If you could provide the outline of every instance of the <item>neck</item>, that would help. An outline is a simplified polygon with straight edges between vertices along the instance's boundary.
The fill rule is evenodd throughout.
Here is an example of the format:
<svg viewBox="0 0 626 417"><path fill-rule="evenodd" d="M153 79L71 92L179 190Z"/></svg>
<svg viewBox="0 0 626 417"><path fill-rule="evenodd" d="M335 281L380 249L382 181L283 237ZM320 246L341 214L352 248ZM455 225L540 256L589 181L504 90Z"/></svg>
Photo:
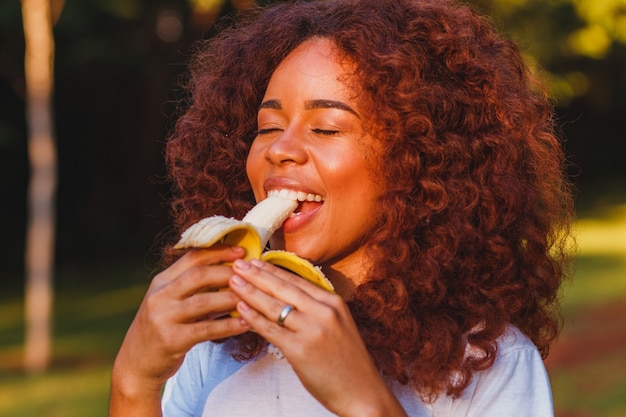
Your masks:
<svg viewBox="0 0 626 417"><path fill-rule="evenodd" d="M367 281L367 265L365 261L357 262L359 263L340 261L322 265L322 270L326 276L331 282L335 288L335 292L345 299L350 299L352 296L357 286Z"/></svg>

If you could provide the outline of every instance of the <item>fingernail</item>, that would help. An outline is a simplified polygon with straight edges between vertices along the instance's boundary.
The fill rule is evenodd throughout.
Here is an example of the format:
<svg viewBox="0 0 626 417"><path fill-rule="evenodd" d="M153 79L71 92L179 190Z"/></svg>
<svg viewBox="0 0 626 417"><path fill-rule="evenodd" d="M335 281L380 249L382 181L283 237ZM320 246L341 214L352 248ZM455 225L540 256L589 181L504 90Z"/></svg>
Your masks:
<svg viewBox="0 0 626 417"><path fill-rule="evenodd" d="M250 310L251 309L250 306L246 303L242 301L237 304L238 310L242 312L246 312Z"/></svg>
<svg viewBox="0 0 626 417"><path fill-rule="evenodd" d="M235 286L242 287L246 285L246 281L244 279L237 275L233 275L231 278L231 283Z"/></svg>
<svg viewBox="0 0 626 417"><path fill-rule="evenodd" d="M245 252L245 249L243 247L237 246L231 246L231 250L234 252L239 253Z"/></svg>
<svg viewBox="0 0 626 417"><path fill-rule="evenodd" d="M241 259L238 259L234 261L233 265L237 268L241 270L246 270L250 268L250 264L247 262Z"/></svg>
<svg viewBox="0 0 626 417"><path fill-rule="evenodd" d="M257 267L261 267L263 266L263 262L261 260L257 259L252 259L251 258L250 263Z"/></svg>

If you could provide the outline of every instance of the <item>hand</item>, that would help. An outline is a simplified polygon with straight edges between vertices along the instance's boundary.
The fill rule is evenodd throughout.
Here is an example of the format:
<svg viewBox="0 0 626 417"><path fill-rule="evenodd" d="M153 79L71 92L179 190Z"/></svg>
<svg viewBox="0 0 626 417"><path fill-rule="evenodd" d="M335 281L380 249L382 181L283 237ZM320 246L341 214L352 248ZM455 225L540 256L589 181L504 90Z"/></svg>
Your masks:
<svg viewBox="0 0 626 417"><path fill-rule="evenodd" d="M233 336L247 331L251 328L242 318L222 317L234 310L239 298L231 291L216 291L227 286L232 273L231 267L221 263L231 262L243 256L245 252L242 248L217 245L209 249L192 250L154 278L126 335L116 359L113 370L111 409L118 409L127 414L116 414L113 410L111 415L144 415L130 413L128 403L132 399L154 402L158 398L163 384L180 367L187 351L199 342Z"/></svg>
<svg viewBox="0 0 626 417"><path fill-rule="evenodd" d="M233 265L234 276L230 279L230 287L241 299L236 308L244 320L258 333L281 350L307 390L332 412L342 416L366 416L373 415L402 416L406 415L378 372L362 340L346 304L340 296L326 291L299 277L275 266L256 260L248 262L237 260ZM285 319L282 326L276 321L286 304L295 307Z"/></svg>

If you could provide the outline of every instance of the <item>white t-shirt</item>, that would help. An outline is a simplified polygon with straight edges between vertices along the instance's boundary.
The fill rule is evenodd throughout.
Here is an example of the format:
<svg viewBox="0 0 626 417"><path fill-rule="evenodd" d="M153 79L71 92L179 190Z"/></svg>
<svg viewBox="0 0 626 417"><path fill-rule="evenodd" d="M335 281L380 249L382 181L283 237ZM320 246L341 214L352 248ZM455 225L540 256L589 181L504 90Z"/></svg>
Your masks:
<svg viewBox="0 0 626 417"><path fill-rule="evenodd" d="M233 342L218 344L208 342L197 345L189 351L181 368L167 383L164 392L162 406L165 417L199 416L240 417L293 416L304 417L322 417L335 415L324 408L301 384L288 362L276 348L269 346L264 353L250 361L238 362L231 357ZM432 403L424 403L411 387L395 383L389 384L410 417L553 417L553 408L550 384L543 362L536 348L529 339L514 327L510 327L498 340L499 348L497 357L492 367L482 372L475 373L471 383L459 398L453 398L443 395Z"/></svg>

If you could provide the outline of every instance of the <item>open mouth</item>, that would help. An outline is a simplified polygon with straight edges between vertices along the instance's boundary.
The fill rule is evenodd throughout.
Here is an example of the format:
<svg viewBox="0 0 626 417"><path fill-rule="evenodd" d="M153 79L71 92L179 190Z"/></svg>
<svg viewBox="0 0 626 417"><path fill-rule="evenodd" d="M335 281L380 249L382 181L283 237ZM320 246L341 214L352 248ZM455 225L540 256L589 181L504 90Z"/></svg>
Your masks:
<svg viewBox="0 0 626 417"><path fill-rule="evenodd" d="M298 201L298 205L293 215L296 215L312 211L319 207L323 203L324 199L321 195L285 189L279 190L272 190L268 192L268 196L274 196L291 200L295 200Z"/></svg>
<svg viewBox="0 0 626 417"><path fill-rule="evenodd" d="M323 204L323 200L319 202L313 201L299 201L297 208L294 211L294 215L297 215L303 213L309 212L314 210Z"/></svg>

